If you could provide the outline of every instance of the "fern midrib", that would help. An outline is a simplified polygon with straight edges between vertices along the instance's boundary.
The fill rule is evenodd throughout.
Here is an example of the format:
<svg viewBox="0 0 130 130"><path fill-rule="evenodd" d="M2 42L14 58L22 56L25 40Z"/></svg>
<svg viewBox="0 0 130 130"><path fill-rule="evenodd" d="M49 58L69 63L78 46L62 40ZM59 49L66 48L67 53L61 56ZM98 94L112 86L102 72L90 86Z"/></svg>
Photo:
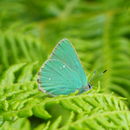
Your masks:
<svg viewBox="0 0 130 130"><path fill-rule="evenodd" d="M117 97L112 95L106 94L92 94L90 95L82 95L78 96L74 95L76 96L71 96L63 97L63 96L60 98L49 98L49 102L54 101L67 100L77 98L82 98L87 97L85 98L90 97L102 97L115 98L118 100L124 99L126 98L121 97ZM48 98L46 101L48 102Z"/></svg>

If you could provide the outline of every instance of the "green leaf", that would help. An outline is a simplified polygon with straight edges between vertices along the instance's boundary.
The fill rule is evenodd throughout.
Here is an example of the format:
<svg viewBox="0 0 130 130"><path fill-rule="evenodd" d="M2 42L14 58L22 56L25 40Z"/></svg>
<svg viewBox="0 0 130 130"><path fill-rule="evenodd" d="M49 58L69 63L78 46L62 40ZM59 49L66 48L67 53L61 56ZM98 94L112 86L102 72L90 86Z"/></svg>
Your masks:
<svg viewBox="0 0 130 130"><path fill-rule="evenodd" d="M28 35L24 35L21 33L15 33L12 31L9 31L5 32L0 32L0 56L1 54L0 64L2 64L2 66L0 68L1 73L3 69L5 69L11 65L16 63L25 62L32 62L37 61L39 60L43 62L43 61L46 56L44 46L43 46L38 38L33 38L32 36Z"/></svg>

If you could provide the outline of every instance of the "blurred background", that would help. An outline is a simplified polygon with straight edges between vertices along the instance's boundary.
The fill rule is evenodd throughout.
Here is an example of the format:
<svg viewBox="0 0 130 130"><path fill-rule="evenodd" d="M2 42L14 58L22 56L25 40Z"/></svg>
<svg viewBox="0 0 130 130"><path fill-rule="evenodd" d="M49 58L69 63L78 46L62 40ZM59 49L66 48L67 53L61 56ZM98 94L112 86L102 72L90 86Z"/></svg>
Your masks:
<svg viewBox="0 0 130 130"><path fill-rule="evenodd" d="M106 92L112 92L116 94L128 98L128 105L130 105L130 1L128 0L46 0L0 0L0 73L2 74L12 65L24 62L29 63L34 62L38 62L37 67L38 69L46 59L51 52L54 47L61 39L66 38L70 40L76 49L78 55L87 74L88 75L92 73L96 70L97 72L101 72L107 69L108 70L102 77L100 82L102 90ZM36 68L35 73L39 70Z"/></svg>

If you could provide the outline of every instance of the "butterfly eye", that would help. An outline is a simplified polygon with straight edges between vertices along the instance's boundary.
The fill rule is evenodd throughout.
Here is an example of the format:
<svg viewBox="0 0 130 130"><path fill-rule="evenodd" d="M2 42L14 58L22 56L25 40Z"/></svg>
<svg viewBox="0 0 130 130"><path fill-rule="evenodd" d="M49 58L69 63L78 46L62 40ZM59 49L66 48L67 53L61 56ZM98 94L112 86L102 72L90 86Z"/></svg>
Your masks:
<svg viewBox="0 0 130 130"><path fill-rule="evenodd" d="M89 83L88 86L90 90L92 87Z"/></svg>

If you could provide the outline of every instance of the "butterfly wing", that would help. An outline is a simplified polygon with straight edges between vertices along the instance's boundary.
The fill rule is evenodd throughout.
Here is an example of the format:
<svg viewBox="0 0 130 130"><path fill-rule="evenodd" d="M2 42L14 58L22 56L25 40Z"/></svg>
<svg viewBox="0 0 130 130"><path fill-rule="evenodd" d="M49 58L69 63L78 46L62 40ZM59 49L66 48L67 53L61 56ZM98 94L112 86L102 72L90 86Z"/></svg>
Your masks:
<svg viewBox="0 0 130 130"><path fill-rule="evenodd" d="M46 91L52 95L68 94L73 92L77 90L78 88L80 91L84 91L82 88L87 86L88 82L84 71L82 67L74 49L68 40L64 39L66 40L62 40L56 47L52 53L49 59L44 65L45 66L41 68L41 73L39 78L40 82L40 86L39 88Z"/></svg>
<svg viewBox="0 0 130 130"><path fill-rule="evenodd" d="M41 90L45 90L47 92L52 95L58 95L65 94L65 95L73 92L78 89L79 89L82 84L82 83L79 79L79 77L76 72L71 69L70 67L63 63L59 60L51 59L49 59L45 64L43 68L41 68L41 72L39 82L40 80L40 88Z"/></svg>
<svg viewBox="0 0 130 130"><path fill-rule="evenodd" d="M82 84L82 86L87 86L87 82L88 82L84 71L78 57L77 56L75 49L73 48L70 42L66 39L63 40L59 42L59 43L53 51L51 56L50 59L57 59L61 61L65 64L66 64L74 71L79 75L79 80L81 80Z"/></svg>

